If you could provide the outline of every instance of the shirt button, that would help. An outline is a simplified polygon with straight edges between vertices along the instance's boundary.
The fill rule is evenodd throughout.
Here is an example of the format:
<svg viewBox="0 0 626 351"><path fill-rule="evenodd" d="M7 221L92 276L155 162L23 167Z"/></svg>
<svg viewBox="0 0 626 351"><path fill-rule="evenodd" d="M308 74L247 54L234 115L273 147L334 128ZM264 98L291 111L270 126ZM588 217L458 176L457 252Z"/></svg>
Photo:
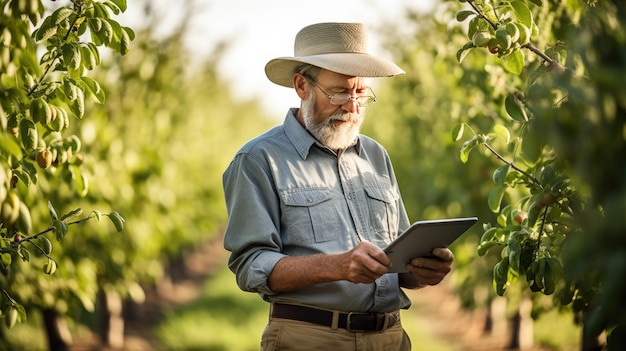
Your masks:
<svg viewBox="0 0 626 351"><path fill-rule="evenodd" d="M314 201L310 198L308 198L307 201L308 203L312 203Z"/></svg>

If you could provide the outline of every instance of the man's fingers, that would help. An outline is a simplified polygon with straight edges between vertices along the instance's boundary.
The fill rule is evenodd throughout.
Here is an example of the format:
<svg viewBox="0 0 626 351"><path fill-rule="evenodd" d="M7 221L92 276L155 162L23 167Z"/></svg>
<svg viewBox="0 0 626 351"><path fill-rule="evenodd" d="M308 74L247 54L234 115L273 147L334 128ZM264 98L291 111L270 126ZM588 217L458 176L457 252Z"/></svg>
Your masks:
<svg viewBox="0 0 626 351"><path fill-rule="evenodd" d="M454 257L452 251L446 248L435 248L432 253L435 256L444 261L453 261Z"/></svg>

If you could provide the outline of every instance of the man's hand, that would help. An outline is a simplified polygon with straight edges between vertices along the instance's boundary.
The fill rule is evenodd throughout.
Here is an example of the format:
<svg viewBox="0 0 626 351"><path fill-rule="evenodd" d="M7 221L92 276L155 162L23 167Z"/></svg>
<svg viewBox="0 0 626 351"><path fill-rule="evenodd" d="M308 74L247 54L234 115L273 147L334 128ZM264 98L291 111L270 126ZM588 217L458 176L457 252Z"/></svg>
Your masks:
<svg viewBox="0 0 626 351"><path fill-rule="evenodd" d="M453 254L448 248L435 248L430 256L413 258L407 266L408 273L400 274L400 278L401 286L409 288L417 288L426 285L436 285L440 283L451 270L451 266L454 258Z"/></svg>
<svg viewBox="0 0 626 351"><path fill-rule="evenodd" d="M364 241L360 243L354 248L342 255L344 258L342 265L343 270L347 280L354 283L371 283L384 274L388 272L391 262L388 256L381 249L371 242Z"/></svg>

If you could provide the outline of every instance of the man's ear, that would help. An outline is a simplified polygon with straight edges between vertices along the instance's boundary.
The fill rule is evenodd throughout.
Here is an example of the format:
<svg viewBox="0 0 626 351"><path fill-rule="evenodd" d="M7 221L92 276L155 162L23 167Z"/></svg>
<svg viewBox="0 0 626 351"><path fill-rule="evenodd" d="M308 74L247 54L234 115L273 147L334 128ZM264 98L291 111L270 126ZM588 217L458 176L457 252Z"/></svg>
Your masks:
<svg viewBox="0 0 626 351"><path fill-rule="evenodd" d="M309 85L306 78L301 74L297 73L293 75L293 85L297 93L301 100L305 100L308 94L309 89Z"/></svg>

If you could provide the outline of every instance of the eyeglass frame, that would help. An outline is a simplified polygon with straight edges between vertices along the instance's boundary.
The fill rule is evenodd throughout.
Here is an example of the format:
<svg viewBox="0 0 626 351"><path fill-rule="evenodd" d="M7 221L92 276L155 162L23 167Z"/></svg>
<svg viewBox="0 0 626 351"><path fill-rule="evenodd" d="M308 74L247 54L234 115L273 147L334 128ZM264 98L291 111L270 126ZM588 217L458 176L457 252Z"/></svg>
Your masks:
<svg viewBox="0 0 626 351"><path fill-rule="evenodd" d="M343 105L347 102L352 101L356 102L358 107L365 107L370 106L378 100L375 93L371 87L366 87L371 93L373 95L362 95L354 97L350 93L338 92L331 95L321 88L315 79L310 76L306 74L302 74L305 78L319 89L329 100L332 105L339 106ZM336 98L336 94L346 95L348 96L347 100L341 103L334 103L332 98ZM367 98L367 104L360 103L358 99Z"/></svg>

